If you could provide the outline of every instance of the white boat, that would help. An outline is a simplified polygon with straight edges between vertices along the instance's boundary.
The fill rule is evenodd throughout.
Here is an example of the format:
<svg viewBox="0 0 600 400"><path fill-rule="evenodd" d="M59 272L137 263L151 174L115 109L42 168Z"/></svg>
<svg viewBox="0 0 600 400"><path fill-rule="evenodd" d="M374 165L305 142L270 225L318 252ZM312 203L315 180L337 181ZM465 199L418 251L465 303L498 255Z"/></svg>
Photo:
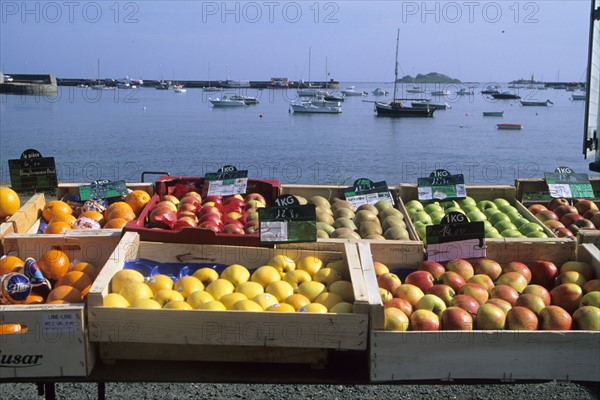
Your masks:
<svg viewBox="0 0 600 400"><path fill-rule="evenodd" d="M470 89L461 88L461 89L457 91L457 95L463 96L466 95L474 95L474 92Z"/></svg>
<svg viewBox="0 0 600 400"><path fill-rule="evenodd" d="M331 100L327 100L324 96L317 96L309 100L312 104L317 106L332 107L341 107L341 105L342 101Z"/></svg>
<svg viewBox="0 0 600 400"><path fill-rule="evenodd" d="M450 96L451 94L452 93L448 90L435 90L437 91L432 91L431 94L433 96Z"/></svg>
<svg viewBox="0 0 600 400"><path fill-rule="evenodd" d="M303 97L325 96L328 96L329 94L327 90L319 88L312 88L308 87L306 88L298 88L297 90L298 96Z"/></svg>
<svg viewBox="0 0 600 400"><path fill-rule="evenodd" d="M184 88L183 85L179 84L177 85L175 85L173 90L174 90L175 93L186 93L187 89Z"/></svg>
<svg viewBox="0 0 600 400"><path fill-rule="evenodd" d="M363 91L363 92L355 90L355 86L350 86L344 90L341 91L342 94L346 96L363 96L367 95L367 93Z"/></svg>
<svg viewBox="0 0 600 400"><path fill-rule="evenodd" d="M310 100L306 100L298 102L292 102L290 105L294 113L307 113L330 114L338 114L342 112L341 106L329 105L321 104L317 101L314 102Z"/></svg>
<svg viewBox="0 0 600 400"><path fill-rule="evenodd" d="M384 96L389 94L389 92L384 90L380 88L377 88L373 90L372 93L374 96Z"/></svg>
<svg viewBox="0 0 600 400"><path fill-rule="evenodd" d="M221 89L216 87L210 86L208 87L204 87L203 90L205 92L217 92L221 91Z"/></svg>
<svg viewBox="0 0 600 400"><path fill-rule="evenodd" d="M117 82L117 88L120 89L135 89L137 85L131 84L129 77L127 77L121 81Z"/></svg>
<svg viewBox="0 0 600 400"><path fill-rule="evenodd" d="M239 95L233 95L235 96L230 96L229 99L237 101L241 100L242 101L247 105L254 105L259 103L259 100L255 97Z"/></svg>
<svg viewBox="0 0 600 400"><path fill-rule="evenodd" d="M245 101L241 100L234 100L226 96L221 97L223 98L209 98L209 100L213 106L214 107L242 107L246 106L246 105Z"/></svg>

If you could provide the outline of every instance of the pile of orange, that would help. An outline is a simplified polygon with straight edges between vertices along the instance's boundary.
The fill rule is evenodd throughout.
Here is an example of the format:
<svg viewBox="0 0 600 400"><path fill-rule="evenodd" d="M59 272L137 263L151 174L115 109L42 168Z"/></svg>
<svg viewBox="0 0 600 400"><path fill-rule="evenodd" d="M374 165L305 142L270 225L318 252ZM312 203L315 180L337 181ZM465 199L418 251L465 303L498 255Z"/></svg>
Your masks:
<svg viewBox="0 0 600 400"><path fill-rule="evenodd" d="M104 218L106 222L104 226L105 229L119 229L124 227L126 223L136 218L136 215L132 207L127 203L123 201L119 201L111 204L104 212Z"/></svg>
<svg viewBox="0 0 600 400"><path fill-rule="evenodd" d="M128 194L125 198L125 202L130 205L136 216L139 216L144 207L149 203L151 199L150 195L146 192L142 190L134 190Z"/></svg>
<svg viewBox="0 0 600 400"><path fill-rule="evenodd" d="M44 231L45 234L60 234L72 229L77 219L73 214L73 209L65 202L58 200L47 202L42 211L42 217L49 223Z"/></svg>

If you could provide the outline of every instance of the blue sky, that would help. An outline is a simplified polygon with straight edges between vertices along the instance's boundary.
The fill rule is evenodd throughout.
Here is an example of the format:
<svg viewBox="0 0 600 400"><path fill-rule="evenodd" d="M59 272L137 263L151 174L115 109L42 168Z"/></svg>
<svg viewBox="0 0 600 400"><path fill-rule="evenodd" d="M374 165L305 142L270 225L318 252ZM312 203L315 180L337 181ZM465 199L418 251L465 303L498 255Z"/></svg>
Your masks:
<svg viewBox="0 0 600 400"><path fill-rule="evenodd" d="M270 1L225 2L221 1L14 1L0 0L0 66L6 73L52 73L59 77L96 77L99 58L102 77L156 79L234 79L267 80L278 75L292 79L325 79L327 69L331 78L341 81L393 81L396 30L400 28L399 74L440 72L465 81L502 82L523 77L544 80L581 81L585 79L590 1L575 0L509 1Z"/></svg>

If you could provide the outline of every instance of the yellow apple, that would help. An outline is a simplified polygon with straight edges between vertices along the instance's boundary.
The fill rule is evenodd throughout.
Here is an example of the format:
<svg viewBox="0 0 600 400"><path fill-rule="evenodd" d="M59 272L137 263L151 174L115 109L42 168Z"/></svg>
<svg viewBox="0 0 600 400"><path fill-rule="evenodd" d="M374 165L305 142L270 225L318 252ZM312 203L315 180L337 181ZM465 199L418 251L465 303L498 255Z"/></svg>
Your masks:
<svg viewBox="0 0 600 400"><path fill-rule="evenodd" d="M148 309L160 309L163 307L160 303L153 299L145 298L141 298L139 299L135 299L133 303L131 304L131 308Z"/></svg>
<svg viewBox="0 0 600 400"><path fill-rule="evenodd" d="M265 310L270 306L278 303L278 301L276 297L268 293L263 293L258 295L251 299L252 300L257 303Z"/></svg>
<svg viewBox="0 0 600 400"><path fill-rule="evenodd" d="M273 305L272 305L266 309L266 311L275 312L296 312L296 310L292 305L285 303L278 303Z"/></svg>
<svg viewBox="0 0 600 400"><path fill-rule="evenodd" d="M310 303L305 306L300 308L297 312L318 313L324 314L327 313L327 309L324 305L317 303Z"/></svg>
<svg viewBox="0 0 600 400"><path fill-rule="evenodd" d="M299 270L298 269L288 272L283 276L283 280L291 284L295 290L301 283L311 281L312 279L309 273L305 271Z"/></svg>
<svg viewBox="0 0 600 400"><path fill-rule="evenodd" d="M296 265L295 261L291 258L285 255L280 254L273 257L271 259L267 264L273 266L278 270L282 277L286 272L292 271L296 269Z"/></svg>
<svg viewBox="0 0 600 400"><path fill-rule="evenodd" d="M294 294L294 289L291 284L285 281L274 281L269 284L265 289L266 292L276 297L279 302L283 302L286 298Z"/></svg>
<svg viewBox="0 0 600 400"><path fill-rule="evenodd" d="M255 302L251 300L246 299L244 300L240 300L235 303L232 307L231 310L247 311L256 312L262 312L263 310L262 306Z"/></svg>
<svg viewBox="0 0 600 400"><path fill-rule="evenodd" d="M306 305L310 303L310 300L305 296L301 294L295 293L297 294L293 294L285 299L284 302L293 306L295 310L297 310Z"/></svg>
<svg viewBox="0 0 600 400"><path fill-rule="evenodd" d="M260 284L265 288L270 283L276 281L281 280L281 276L278 270L274 267L269 265L265 265L258 268L252 273L251 277L251 281L256 282Z"/></svg>
<svg viewBox="0 0 600 400"><path fill-rule="evenodd" d="M153 299L159 303L161 307L170 301L176 300L179 301L183 301L184 297L181 293L175 290L171 289L162 289L155 293Z"/></svg>
<svg viewBox="0 0 600 400"><path fill-rule="evenodd" d="M353 304L355 300L354 292L352 282L344 280L340 280L342 281L337 281L332 283L328 288L329 292L335 293L341 296L344 302L352 303Z"/></svg>
<svg viewBox="0 0 600 400"><path fill-rule="evenodd" d="M253 299L252 298L259 294L264 293L264 289L262 285L257 282L247 281L237 286L234 291L242 293L249 299Z"/></svg>
<svg viewBox="0 0 600 400"><path fill-rule="evenodd" d="M324 284L328 287L334 282L342 280L342 276L337 270L327 267L322 268L315 273L312 280L320 282Z"/></svg>
<svg viewBox="0 0 600 400"><path fill-rule="evenodd" d="M226 311L226 307L220 302L216 300L212 300L202 304L199 308L199 309L203 310L222 311Z"/></svg>
<svg viewBox="0 0 600 400"><path fill-rule="evenodd" d="M239 264L233 264L224 269L220 277L228 280L236 287L240 284L248 281L250 277L250 273L247 268Z"/></svg>
<svg viewBox="0 0 600 400"><path fill-rule="evenodd" d="M103 297L103 306L105 307L126 308L130 306L129 302L122 296L120 294L116 293L110 293Z"/></svg>
<svg viewBox="0 0 600 400"><path fill-rule="evenodd" d="M206 286L207 286L212 282L219 278L218 272L215 270L211 268L205 267L206 268L201 268L194 272L193 276L200 280L206 288Z"/></svg>
<svg viewBox="0 0 600 400"><path fill-rule="evenodd" d="M135 270L129 269L124 269L116 272L113 276L110 283L111 287L111 292L115 293L119 293L124 286L128 283L132 282L136 282L143 283L145 279L143 275L139 272Z"/></svg>
<svg viewBox="0 0 600 400"><path fill-rule="evenodd" d="M163 307L165 309L190 310L193 309L191 305L184 301L180 300L174 300L166 303Z"/></svg>
<svg viewBox="0 0 600 400"><path fill-rule="evenodd" d="M242 293L238 292L232 292L234 293L225 294L218 300L225 305L226 309L230 310L235 303L241 300L248 300L247 296Z"/></svg>
<svg viewBox="0 0 600 400"><path fill-rule="evenodd" d="M316 297L322 293L327 291L325 285L319 282L311 281L308 282L304 282L298 286L296 292L305 296L312 302L313 302Z"/></svg>
<svg viewBox="0 0 600 400"><path fill-rule="evenodd" d="M141 282L132 282L127 284L120 290L119 294L122 296L131 304L133 303L135 299L148 298L152 298L153 296L152 290L145 283Z"/></svg>
<svg viewBox="0 0 600 400"><path fill-rule="evenodd" d="M225 279L219 278L209 284L205 291L212 295L215 300L219 300L222 296L231 293L233 293L235 288L233 284L229 281Z"/></svg>
<svg viewBox="0 0 600 400"><path fill-rule="evenodd" d="M322 268L323 263L318 257L312 256L306 256L299 261L296 266L297 269L305 271L309 273L311 277L315 275L318 270Z"/></svg>
<svg viewBox="0 0 600 400"><path fill-rule="evenodd" d="M173 280L169 276L161 274L157 274L150 277L147 284L155 294L159 291L163 289L172 289L174 284Z"/></svg>
<svg viewBox="0 0 600 400"><path fill-rule="evenodd" d="M334 306L339 303L343 301L342 297L334 293L329 292L325 292L323 293L322 293L314 299L314 303L322 304L323 305L329 310Z"/></svg>
<svg viewBox="0 0 600 400"><path fill-rule="evenodd" d="M211 301L215 300L214 299L211 294L205 291L197 291L188 296L189 297L185 300L195 309L199 309L201 305L207 302Z"/></svg>
<svg viewBox="0 0 600 400"><path fill-rule="evenodd" d="M341 301L343 302L338 303L331 308L329 309L329 313L353 313L353 304L347 302Z"/></svg>

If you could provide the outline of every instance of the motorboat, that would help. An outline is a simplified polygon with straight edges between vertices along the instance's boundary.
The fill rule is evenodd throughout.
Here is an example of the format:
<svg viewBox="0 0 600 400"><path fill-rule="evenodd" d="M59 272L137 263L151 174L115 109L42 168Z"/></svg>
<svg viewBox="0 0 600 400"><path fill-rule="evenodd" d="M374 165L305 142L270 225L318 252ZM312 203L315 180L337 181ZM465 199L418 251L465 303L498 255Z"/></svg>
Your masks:
<svg viewBox="0 0 600 400"><path fill-rule="evenodd" d="M292 102L290 105L294 113L307 113L330 114L338 114L342 112L341 106L337 105L327 105L318 101L305 100L298 102Z"/></svg>
<svg viewBox="0 0 600 400"><path fill-rule="evenodd" d="M341 104L342 100L337 99L333 100L333 98L329 97L321 96L317 96L315 97L310 99L310 102L315 105L320 106L337 107L341 107Z"/></svg>
<svg viewBox="0 0 600 400"><path fill-rule="evenodd" d="M521 100L520 102L522 106L545 106L543 107L553 104L551 105L555 104L549 100L543 101L527 101Z"/></svg>
<svg viewBox="0 0 600 400"><path fill-rule="evenodd" d="M123 80L118 82L117 83L116 87L119 89L134 89L137 87L136 85L131 83L130 79L128 77Z"/></svg>
<svg viewBox="0 0 600 400"><path fill-rule="evenodd" d="M173 88L172 82L166 82L161 80L155 87L155 89L160 90L173 90L174 86Z"/></svg>
<svg viewBox="0 0 600 400"><path fill-rule="evenodd" d="M571 96L571 100L578 101L585 101L586 99L586 93L580 94L573 93Z"/></svg>
<svg viewBox="0 0 600 400"><path fill-rule="evenodd" d="M411 106L417 108L432 108L440 110L445 110L451 108L451 106L447 103L433 103L428 101L416 100L411 102Z"/></svg>
<svg viewBox="0 0 600 400"><path fill-rule="evenodd" d="M173 90L174 90L175 93L186 93L187 89L184 88L183 85L179 84L177 85L175 85Z"/></svg>
<svg viewBox="0 0 600 400"><path fill-rule="evenodd" d="M243 101L246 105L255 105L259 103L259 100L255 97L239 95L233 95L235 96L230 96L229 99L238 101L239 100Z"/></svg>
<svg viewBox="0 0 600 400"><path fill-rule="evenodd" d="M355 90L355 86L350 86L344 90L341 91L341 93L345 96L366 96L367 94L366 92L362 91L363 92Z"/></svg>
<svg viewBox="0 0 600 400"><path fill-rule="evenodd" d="M484 117L503 117L503 115L504 111L484 111L483 114Z"/></svg>
<svg viewBox="0 0 600 400"><path fill-rule="evenodd" d="M500 92L500 87L496 85L488 85L485 89L481 91L481 94L490 94L488 95L499 94Z"/></svg>
<svg viewBox="0 0 600 400"><path fill-rule="evenodd" d="M341 96L331 95L327 95L323 96L323 99L327 101L336 102L340 102L340 103L345 101L345 96L342 94Z"/></svg>
<svg viewBox="0 0 600 400"><path fill-rule="evenodd" d="M375 111L377 116L396 117L412 117L423 118L432 117L435 109L427 106L423 108L417 107L406 107L396 96L397 92L398 72L398 59L399 37L399 28L397 34L396 48L395 67L394 71L395 73L393 97L392 101L388 102L375 102Z"/></svg>
<svg viewBox="0 0 600 400"><path fill-rule="evenodd" d="M448 90L435 90L437 91L432 91L431 94L433 96L450 96L451 94L452 93Z"/></svg>
<svg viewBox="0 0 600 400"><path fill-rule="evenodd" d="M212 86L208 86L210 87L204 87L203 90L205 92L218 92L222 90L222 89Z"/></svg>
<svg viewBox="0 0 600 400"><path fill-rule="evenodd" d="M219 107L223 108L228 107L242 107L246 106L246 102L243 100L234 100L226 96L221 97L223 98L209 98L209 100L213 106L214 107Z"/></svg>
<svg viewBox="0 0 600 400"><path fill-rule="evenodd" d="M320 88L298 88L297 90L298 96L303 97L312 97L321 95L324 96L328 96L329 94L327 90Z"/></svg>
<svg viewBox="0 0 600 400"><path fill-rule="evenodd" d="M519 95L509 92L501 92L499 93L491 94L491 95L494 99L509 100L517 100L521 98Z"/></svg>
<svg viewBox="0 0 600 400"><path fill-rule="evenodd" d="M499 123L501 124L497 124L497 129L502 130L521 130L523 126L522 124L514 123Z"/></svg>
<svg viewBox="0 0 600 400"><path fill-rule="evenodd" d="M373 90L372 93L375 96L384 96L389 94L389 92L384 90L381 88L377 88Z"/></svg>

